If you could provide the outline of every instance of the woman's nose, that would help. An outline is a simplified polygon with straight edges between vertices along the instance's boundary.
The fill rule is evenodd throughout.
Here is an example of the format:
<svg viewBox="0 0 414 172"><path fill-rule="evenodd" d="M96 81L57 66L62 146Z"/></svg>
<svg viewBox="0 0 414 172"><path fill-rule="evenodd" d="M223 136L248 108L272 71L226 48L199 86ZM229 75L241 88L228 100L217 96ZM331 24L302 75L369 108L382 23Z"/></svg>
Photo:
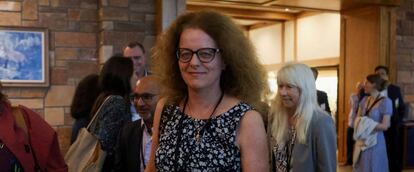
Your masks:
<svg viewBox="0 0 414 172"><path fill-rule="evenodd" d="M283 86L278 88L280 95L286 95L287 93L287 91L286 87Z"/></svg>
<svg viewBox="0 0 414 172"><path fill-rule="evenodd" d="M193 55L189 63L191 64L189 65L199 65L201 62L198 57L197 53L193 53Z"/></svg>

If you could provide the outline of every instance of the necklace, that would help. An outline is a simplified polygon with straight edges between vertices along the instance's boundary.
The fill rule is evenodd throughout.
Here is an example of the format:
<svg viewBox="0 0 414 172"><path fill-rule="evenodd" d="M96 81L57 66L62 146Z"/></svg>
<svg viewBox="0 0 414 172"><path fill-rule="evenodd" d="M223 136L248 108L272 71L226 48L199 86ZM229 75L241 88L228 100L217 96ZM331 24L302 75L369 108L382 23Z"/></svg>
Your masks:
<svg viewBox="0 0 414 172"><path fill-rule="evenodd" d="M206 123L200 127L197 127L195 134L195 139L197 143L200 142L200 139L202 136L204 128L209 125L212 117L216 110L218 106L221 102L224 96L224 92L221 92L221 94L220 98L216 104ZM185 113L185 108L188 102L188 98L187 97L183 110Z"/></svg>

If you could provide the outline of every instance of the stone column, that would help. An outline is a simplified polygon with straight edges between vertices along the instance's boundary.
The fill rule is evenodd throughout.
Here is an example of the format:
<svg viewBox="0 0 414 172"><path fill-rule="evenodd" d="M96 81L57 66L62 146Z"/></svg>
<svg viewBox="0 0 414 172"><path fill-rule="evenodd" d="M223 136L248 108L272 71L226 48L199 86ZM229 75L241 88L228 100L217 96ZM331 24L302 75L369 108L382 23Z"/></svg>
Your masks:
<svg viewBox="0 0 414 172"><path fill-rule="evenodd" d="M179 15L185 12L186 8L186 0L158 0L157 5L159 6L160 10L157 15L158 15L158 20L159 18L158 25L159 25L158 31L162 31L166 29Z"/></svg>
<svg viewBox="0 0 414 172"><path fill-rule="evenodd" d="M414 108L414 0L401 0L401 4L397 10L397 26L396 30L397 34L396 39L396 61L397 65L396 70L397 77L396 82L400 87L403 95L406 102L410 103L411 108Z"/></svg>

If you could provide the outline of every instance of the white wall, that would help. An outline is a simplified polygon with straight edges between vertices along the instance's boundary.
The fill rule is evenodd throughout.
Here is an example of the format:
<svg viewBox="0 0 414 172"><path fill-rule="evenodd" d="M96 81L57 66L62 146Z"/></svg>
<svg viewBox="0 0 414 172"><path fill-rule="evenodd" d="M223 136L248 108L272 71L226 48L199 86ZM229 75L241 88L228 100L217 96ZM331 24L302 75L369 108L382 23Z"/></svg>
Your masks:
<svg viewBox="0 0 414 172"><path fill-rule="evenodd" d="M281 25L280 23L272 25L256 29L250 30L249 35L249 37L256 48L256 51L259 57L259 58L264 65L281 63L282 61L282 24Z"/></svg>
<svg viewBox="0 0 414 172"><path fill-rule="evenodd" d="M288 62L296 61L300 62L303 61L339 58L340 52L340 13L321 13L319 14L313 14L301 16L295 21L286 21L284 24L280 23L268 26L250 30L248 33L251 40L257 51L259 58L264 65L277 64ZM296 53L295 50L295 42L296 44Z"/></svg>
<svg viewBox="0 0 414 172"><path fill-rule="evenodd" d="M290 62L294 61L294 56L295 56L294 52L295 36L295 22L293 21L287 21L285 22L284 31L284 52L284 58L285 62Z"/></svg>
<svg viewBox="0 0 414 172"><path fill-rule="evenodd" d="M336 13L320 13L322 14L312 15L300 18L297 21L297 60L302 61L327 58L339 57L340 51L340 14Z"/></svg>

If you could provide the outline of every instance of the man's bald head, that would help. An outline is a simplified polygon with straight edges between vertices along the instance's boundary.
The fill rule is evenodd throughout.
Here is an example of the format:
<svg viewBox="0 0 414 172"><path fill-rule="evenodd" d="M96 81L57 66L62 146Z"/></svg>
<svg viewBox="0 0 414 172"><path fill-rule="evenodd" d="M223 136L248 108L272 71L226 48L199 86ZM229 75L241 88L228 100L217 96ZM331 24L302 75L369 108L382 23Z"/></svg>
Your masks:
<svg viewBox="0 0 414 172"><path fill-rule="evenodd" d="M153 115L155 111L156 105L158 101L159 97L160 89L158 78L154 76L146 76L137 81L137 83L134 90L134 104L136 108L137 111L144 120L148 120L152 121Z"/></svg>
<svg viewBox="0 0 414 172"><path fill-rule="evenodd" d="M145 90L147 90L149 89L154 91L157 92L158 95L160 91L159 81L157 77L152 75L148 76L146 76L138 80L136 84L136 88L139 87L145 87Z"/></svg>

